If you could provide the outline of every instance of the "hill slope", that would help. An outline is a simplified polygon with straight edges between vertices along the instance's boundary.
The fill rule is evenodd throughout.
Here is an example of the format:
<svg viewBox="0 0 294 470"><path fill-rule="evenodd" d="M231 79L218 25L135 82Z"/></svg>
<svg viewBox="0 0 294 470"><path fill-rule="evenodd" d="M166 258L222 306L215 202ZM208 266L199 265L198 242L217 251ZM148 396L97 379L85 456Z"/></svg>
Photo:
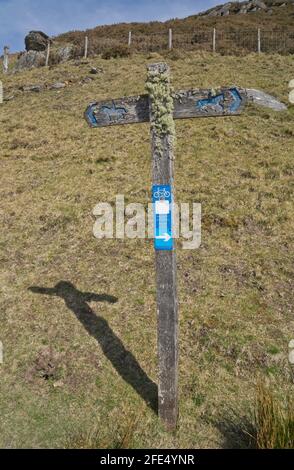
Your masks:
<svg viewBox="0 0 294 470"><path fill-rule="evenodd" d="M243 48L250 51L256 51L256 28L261 28L263 32L264 51L294 53L294 33L293 29L294 17L294 2L290 0L284 2L269 0L264 2L256 1L247 2L232 2L193 16L182 19L172 19L163 23L155 21L148 23L126 23L101 26L85 31L74 31L63 34L55 38L57 43L71 43L76 45L81 56L84 46L85 33L89 38L89 54L99 53L107 48L119 45L126 45L128 40L128 32L132 30L132 44L134 49L144 51L161 50L167 48L167 33L169 28L173 29L174 48L196 49L199 45L203 49L211 50L211 35L214 27L219 32L218 43L219 51L232 52L237 44L239 50ZM221 37L221 32L227 32L232 36ZM254 7L259 4L266 5L266 8ZM272 31L281 32L273 35ZM244 13L240 14L243 8Z"/></svg>
<svg viewBox="0 0 294 470"><path fill-rule="evenodd" d="M0 105L1 174L0 207L2 220L1 241L0 303L1 339L4 347L4 363L0 365L0 447L48 447L77 446L154 448L247 447L246 424L254 405L256 380L266 381L283 397L292 389L287 362L287 343L293 336L293 206L292 201L294 107L281 114L251 106L244 115L235 118L181 120L176 123L177 140L175 168L175 180L178 202L202 202L202 247L192 251L178 250L178 271L180 314L180 419L176 434L166 434L147 401L154 403L157 378L155 285L154 280L154 252L151 240L96 240L92 234L94 205L102 201L114 202L116 194L124 194L126 202L149 202L151 184L149 124L90 130L82 115L89 102L109 97L138 94L144 91L147 62L165 59L134 54L131 58L106 61L99 57L78 65L71 62L51 68L42 68L16 75L0 76L6 92L16 97ZM263 89L287 102L289 80L293 78L293 58L277 56L222 57L218 55L189 53L175 61L170 60L174 89L236 84L246 87ZM61 80L68 83L65 88L37 93L21 92L18 87L29 84L50 84ZM91 66L105 70L86 80Z"/></svg>

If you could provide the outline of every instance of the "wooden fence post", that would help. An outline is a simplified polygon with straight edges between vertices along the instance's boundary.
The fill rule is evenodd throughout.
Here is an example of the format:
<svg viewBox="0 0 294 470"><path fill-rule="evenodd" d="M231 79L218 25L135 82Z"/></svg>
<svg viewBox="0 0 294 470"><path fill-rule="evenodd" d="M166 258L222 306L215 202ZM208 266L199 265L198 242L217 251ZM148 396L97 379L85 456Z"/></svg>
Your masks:
<svg viewBox="0 0 294 470"><path fill-rule="evenodd" d="M262 29L258 28L258 54L262 53L261 52L261 30Z"/></svg>
<svg viewBox="0 0 294 470"><path fill-rule="evenodd" d="M176 254L174 249L159 249L155 250L157 293L158 348L159 366L158 407L159 415L168 430L172 430L176 428L178 410L178 312L176 270ZM153 188L157 185L167 185L172 196L173 190L173 162L174 158L173 149L173 111L169 104L172 100L170 87L169 66L164 63L148 65L148 75L157 79L154 83L154 88L158 82L161 90L157 93L149 95L149 107L151 127L152 169ZM172 129L166 128L161 120L162 116L162 110L164 110L164 123L169 122Z"/></svg>
<svg viewBox="0 0 294 470"><path fill-rule="evenodd" d="M9 62L9 48L8 46L4 46L3 63L3 69L4 73L6 73L8 72Z"/></svg>
<svg viewBox="0 0 294 470"><path fill-rule="evenodd" d="M132 42L132 33L133 32L129 31L128 38L128 47L130 47Z"/></svg>
<svg viewBox="0 0 294 470"><path fill-rule="evenodd" d="M87 59L88 53L88 36L85 36L85 40L84 55L84 59Z"/></svg>
<svg viewBox="0 0 294 470"><path fill-rule="evenodd" d="M48 67L50 54L50 40L48 40L46 53L46 57L45 66Z"/></svg>
<svg viewBox="0 0 294 470"><path fill-rule="evenodd" d="M214 28L213 31L213 45L212 50L213 48L213 53L217 52L216 51L216 28Z"/></svg>
<svg viewBox="0 0 294 470"><path fill-rule="evenodd" d="M170 27L169 32L168 46L169 50L171 50L173 46L172 43L172 30Z"/></svg>

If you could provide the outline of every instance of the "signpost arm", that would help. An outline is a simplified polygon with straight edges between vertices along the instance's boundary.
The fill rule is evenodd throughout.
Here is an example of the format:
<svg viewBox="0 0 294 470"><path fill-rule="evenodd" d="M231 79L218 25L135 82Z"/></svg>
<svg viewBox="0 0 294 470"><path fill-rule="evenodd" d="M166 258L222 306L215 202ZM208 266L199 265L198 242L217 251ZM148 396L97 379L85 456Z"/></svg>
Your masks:
<svg viewBox="0 0 294 470"><path fill-rule="evenodd" d="M155 254L156 260L157 304L158 338L159 376L158 404L160 417L168 429L172 430L176 427L178 411L178 312L176 276L176 254L174 250L156 250ZM173 190L173 162L174 158L173 149L174 132L173 109L173 101L171 95L168 66L163 63L148 65L148 80L149 102L151 129L151 136L153 185L169 185Z"/></svg>

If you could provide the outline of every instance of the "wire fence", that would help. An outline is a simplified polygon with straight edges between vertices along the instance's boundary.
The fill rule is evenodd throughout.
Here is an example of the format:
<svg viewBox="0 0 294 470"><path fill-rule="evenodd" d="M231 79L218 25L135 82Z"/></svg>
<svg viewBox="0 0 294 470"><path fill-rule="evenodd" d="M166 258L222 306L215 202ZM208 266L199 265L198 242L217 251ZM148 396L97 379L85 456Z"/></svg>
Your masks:
<svg viewBox="0 0 294 470"><path fill-rule="evenodd" d="M131 50L141 52L158 52L170 49L180 49L190 51L207 51L219 53L226 55L233 55L246 54L254 52L267 53L294 54L294 31L284 30L266 30L262 29L252 30L231 30L227 31L214 29L202 31L193 30L187 31L168 30L164 31L146 33L130 31L123 41L121 36L117 37L105 37L89 36L89 40L88 51L89 55L102 53L107 49L113 47L120 47L124 45L131 48ZM84 38L81 38L75 43L81 50L81 55L84 48Z"/></svg>
<svg viewBox="0 0 294 470"><path fill-rule="evenodd" d="M167 50L204 51L219 53L223 55L244 55L255 52L271 54L276 53L284 55L294 54L294 30L269 30L258 28L259 29L243 30L187 30L183 31L174 29L156 32L128 31L124 33L120 32L113 36L96 34L90 31L87 36L81 32L74 34L71 42L74 46L73 58L85 58L109 52L109 57L115 56L115 49L119 51L123 49L136 52L162 52ZM55 55L54 48L50 49L50 41L46 53L46 65L56 63L61 60ZM7 74L9 59L9 48L5 45L3 57L3 71Z"/></svg>

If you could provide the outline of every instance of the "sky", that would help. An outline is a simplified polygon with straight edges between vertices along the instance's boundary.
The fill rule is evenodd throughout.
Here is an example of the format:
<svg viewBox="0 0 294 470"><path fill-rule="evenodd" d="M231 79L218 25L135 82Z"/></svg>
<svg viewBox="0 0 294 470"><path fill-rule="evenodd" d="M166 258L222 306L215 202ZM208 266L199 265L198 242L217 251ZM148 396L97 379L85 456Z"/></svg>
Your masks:
<svg viewBox="0 0 294 470"><path fill-rule="evenodd" d="M225 2L221 0L51 0L47 1L41 0L0 0L0 50L7 44L10 48L11 52L24 50L24 37L30 30L42 30L51 37L72 30L83 30L99 25L123 22L139 22L155 20L163 21L173 18L183 18Z"/></svg>

